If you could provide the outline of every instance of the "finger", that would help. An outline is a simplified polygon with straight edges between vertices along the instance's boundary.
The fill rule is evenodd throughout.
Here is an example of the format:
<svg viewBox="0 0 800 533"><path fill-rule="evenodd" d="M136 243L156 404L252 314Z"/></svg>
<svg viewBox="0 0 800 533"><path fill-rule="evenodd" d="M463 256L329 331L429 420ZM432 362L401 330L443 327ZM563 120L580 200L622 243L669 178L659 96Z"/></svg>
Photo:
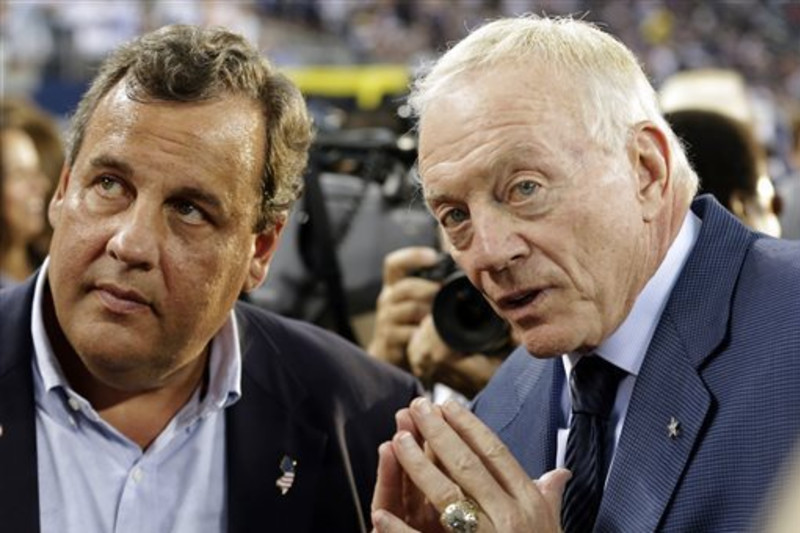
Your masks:
<svg viewBox="0 0 800 533"><path fill-rule="evenodd" d="M412 435L420 446L424 443L421 435L412 418L411 417L409 408L404 408L397 411L395 414L396 432L406 431Z"/></svg>
<svg viewBox="0 0 800 533"><path fill-rule="evenodd" d="M561 497L569 472L563 470L543 480L542 485L546 490L546 494L540 490L538 484L531 481L527 474L500 439L473 414L463 407L452 401L447 401L442 407L443 416L449 425L480 458L482 462L491 473L492 479L497 481L513 499L509 500L502 498L486 498L477 493L472 493L478 502L491 517L512 516L515 507L518 511L521 503L524 514L535 522L541 524L543 531L558 529ZM418 423L422 434L427 437L424 426ZM461 484L466 490L473 490L470 485ZM417 421L416 413L412 408L412 417Z"/></svg>
<svg viewBox="0 0 800 533"><path fill-rule="evenodd" d="M433 265L437 262L438 256L437 250L429 247L405 247L392 252L385 257L383 267L383 284L390 285L403 278L407 277L410 271L424 267Z"/></svg>
<svg viewBox="0 0 800 533"><path fill-rule="evenodd" d="M566 484L573 475L568 469L559 468L546 473L535 482L539 490L553 513L554 517L560 517L563 495Z"/></svg>
<svg viewBox="0 0 800 533"><path fill-rule="evenodd" d="M425 506L425 497L403 471L402 480L402 488L403 500L405 503L406 513L412 512ZM396 412L395 417L397 432L405 431L412 435L419 446L422 446L422 438L412 420L408 409L404 408ZM404 516L398 512L398 516Z"/></svg>
<svg viewBox="0 0 800 533"><path fill-rule="evenodd" d="M417 300L405 300L401 302L396 302L381 309L378 319L384 322L394 325L408 324L417 327L431 311L431 306L429 302Z"/></svg>
<svg viewBox="0 0 800 533"><path fill-rule="evenodd" d="M407 325L395 324L388 327L383 327L381 330L381 335L380 340L385 344L383 345L393 347L400 346L406 346L410 341L417 328L413 325Z"/></svg>
<svg viewBox="0 0 800 533"><path fill-rule="evenodd" d="M404 513L403 504L403 471L394 455L391 442L384 442L378 447L379 458L376 484L371 505L372 512L379 509L385 509L393 513L401 515Z"/></svg>
<svg viewBox="0 0 800 533"><path fill-rule="evenodd" d="M442 408L445 419L452 428L477 455L495 480L501 485L503 489L516 498L529 497L531 490L534 485L530 482L530 478L502 441L470 411L453 401L446 401Z"/></svg>
<svg viewBox="0 0 800 533"><path fill-rule="evenodd" d="M377 304L380 308L387 307L405 301L415 301L429 305L442 285L439 282L421 278L404 278L391 285L385 285L378 297Z"/></svg>
<svg viewBox="0 0 800 533"><path fill-rule="evenodd" d="M386 511L380 510L372 512L372 519L375 533L409 533L416 532L418 531L410 527L394 515Z"/></svg>
<svg viewBox="0 0 800 533"><path fill-rule="evenodd" d="M412 402L410 410L411 416L424 439L446 471L448 476L465 492L473 497L484 510L492 517L497 513L503 513L510 503L508 496L502 485L498 483L493 472L488 470L479 454L487 452L483 450L473 450L451 426L442 417L434 414L433 407L427 399L417 398ZM406 465L395 447L398 460L408 474ZM530 478L526 476L527 483L532 486Z"/></svg>
<svg viewBox="0 0 800 533"><path fill-rule="evenodd" d="M401 431L396 434L392 440L392 448L399 463L412 482L436 508L438 512L442 511L446 505L462 498L463 494L459 487L436 467L429 456L422 449L411 434L405 431Z"/></svg>
<svg viewBox="0 0 800 533"><path fill-rule="evenodd" d="M419 341L415 341L416 334L412 336L406 349L406 359L410 369L413 374L424 382L429 378L433 371L433 361L430 353L425 346L421 345Z"/></svg>
<svg viewBox="0 0 800 533"><path fill-rule="evenodd" d="M405 472L403 472L404 485L404 491L405 505L407 514L405 518L410 519L409 523L414 524L419 530L427 532L437 529L439 513L430 503ZM413 435L417 444L425 450L425 454L432 463L436 465L436 460L433 454L423 442L422 438L411 417L410 412L408 408L398 411L395 416L397 425L397 431L407 431ZM437 415L441 416L438 406L434 406L434 410Z"/></svg>

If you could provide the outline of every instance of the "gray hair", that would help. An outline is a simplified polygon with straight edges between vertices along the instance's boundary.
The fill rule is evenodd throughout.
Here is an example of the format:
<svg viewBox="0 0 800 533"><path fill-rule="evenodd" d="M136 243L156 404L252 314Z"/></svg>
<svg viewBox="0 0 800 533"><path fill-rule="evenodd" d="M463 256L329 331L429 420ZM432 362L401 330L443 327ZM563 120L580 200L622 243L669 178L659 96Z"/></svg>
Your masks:
<svg viewBox="0 0 800 533"><path fill-rule="evenodd" d="M122 81L129 97L138 101L161 101L198 102L226 95L244 95L260 105L266 122L265 163L261 180L262 191L255 231L260 231L280 221L302 191L302 175L306 165L312 137L311 121L303 97L295 85L279 72L243 37L221 28L202 28L185 25L171 25L144 35L120 47L104 61L90 88L83 97L71 122L67 156L68 165L73 165L80 150L89 121L102 98Z"/></svg>
<svg viewBox="0 0 800 533"><path fill-rule="evenodd" d="M697 176L690 167L683 148L661 113L657 95L633 53L619 41L590 23L570 18L543 18L533 15L496 20L478 28L443 55L414 84L408 101L416 117L422 116L430 102L447 89L447 83L454 78L499 64L536 62L581 82L572 87L583 94L578 100L583 121L590 135L604 147L623 147L631 126L644 120L652 121L665 133L673 158L676 180L683 183L693 195L697 188Z"/></svg>

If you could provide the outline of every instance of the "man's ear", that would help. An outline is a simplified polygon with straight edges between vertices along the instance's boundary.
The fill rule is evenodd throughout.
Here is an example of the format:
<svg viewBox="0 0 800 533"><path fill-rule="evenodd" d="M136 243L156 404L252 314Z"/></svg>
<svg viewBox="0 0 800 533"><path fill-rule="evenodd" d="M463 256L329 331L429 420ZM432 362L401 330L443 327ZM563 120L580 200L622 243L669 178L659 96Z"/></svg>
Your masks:
<svg viewBox="0 0 800 533"><path fill-rule="evenodd" d="M278 245L280 236L284 227L285 219L281 219L272 226L257 234L253 246L253 253L251 258L247 276L242 291L249 292L260 286L266 278L270 261Z"/></svg>
<svg viewBox="0 0 800 533"><path fill-rule="evenodd" d="M57 187L52 197L48 207L48 218L50 225L54 228L57 226L61 211L66 195L66 191L70 177L70 169L66 162L62 168Z"/></svg>
<svg viewBox="0 0 800 533"><path fill-rule="evenodd" d="M643 217L645 221L652 221L665 202L668 189L671 185L671 155L666 136L663 131L651 122L643 122L635 126L633 140L630 146L632 164L637 176L638 190L637 195L642 206Z"/></svg>

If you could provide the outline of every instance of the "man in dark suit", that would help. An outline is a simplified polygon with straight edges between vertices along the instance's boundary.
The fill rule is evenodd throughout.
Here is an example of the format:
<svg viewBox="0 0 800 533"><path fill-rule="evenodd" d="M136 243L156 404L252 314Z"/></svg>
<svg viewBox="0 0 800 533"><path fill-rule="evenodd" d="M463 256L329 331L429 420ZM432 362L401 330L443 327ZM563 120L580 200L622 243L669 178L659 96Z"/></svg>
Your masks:
<svg viewBox="0 0 800 533"><path fill-rule="evenodd" d="M420 117L419 169L425 197L449 240L452 256L525 344L506 361L474 403L475 415L450 403L437 410L422 398L398 414L398 433L382 448L372 517L379 532L446 529L450 531L745 531L755 528L772 486L800 435L800 245L749 231L708 195L694 200L698 180L678 141L659 111L655 93L630 50L585 21L523 17L488 23L451 49L418 84L410 100ZM407 478L419 489L407 490Z"/></svg>
<svg viewBox="0 0 800 533"><path fill-rule="evenodd" d="M377 465L377 445L392 434L392 414L418 393L413 379L375 361L336 336L309 325L281 318L236 301L239 295L263 282L288 209L298 194L312 129L300 92L241 37L226 31L173 25L121 46L104 64L73 118L70 152L49 212L55 230L49 257L34 278L0 297L0 530L24 532L146 531L150 532L365 531L369 528L368 504Z"/></svg>

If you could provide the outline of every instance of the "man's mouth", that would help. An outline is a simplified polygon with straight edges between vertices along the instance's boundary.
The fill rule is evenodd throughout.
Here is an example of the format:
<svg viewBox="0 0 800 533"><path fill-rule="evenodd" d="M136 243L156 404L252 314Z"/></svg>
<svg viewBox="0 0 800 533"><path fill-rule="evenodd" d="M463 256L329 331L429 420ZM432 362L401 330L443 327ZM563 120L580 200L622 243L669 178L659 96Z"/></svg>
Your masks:
<svg viewBox="0 0 800 533"><path fill-rule="evenodd" d="M515 292L502 297L497 302L498 307L503 311L511 311L525 306L531 303L544 291L541 290L526 290Z"/></svg>
<svg viewBox="0 0 800 533"><path fill-rule="evenodd" d="M96 293L106 309L116 314L129 314L145 310L149 310L151 306L150 302L139 292L135 290L108 283L103 283L95 287Z"/></svg>

